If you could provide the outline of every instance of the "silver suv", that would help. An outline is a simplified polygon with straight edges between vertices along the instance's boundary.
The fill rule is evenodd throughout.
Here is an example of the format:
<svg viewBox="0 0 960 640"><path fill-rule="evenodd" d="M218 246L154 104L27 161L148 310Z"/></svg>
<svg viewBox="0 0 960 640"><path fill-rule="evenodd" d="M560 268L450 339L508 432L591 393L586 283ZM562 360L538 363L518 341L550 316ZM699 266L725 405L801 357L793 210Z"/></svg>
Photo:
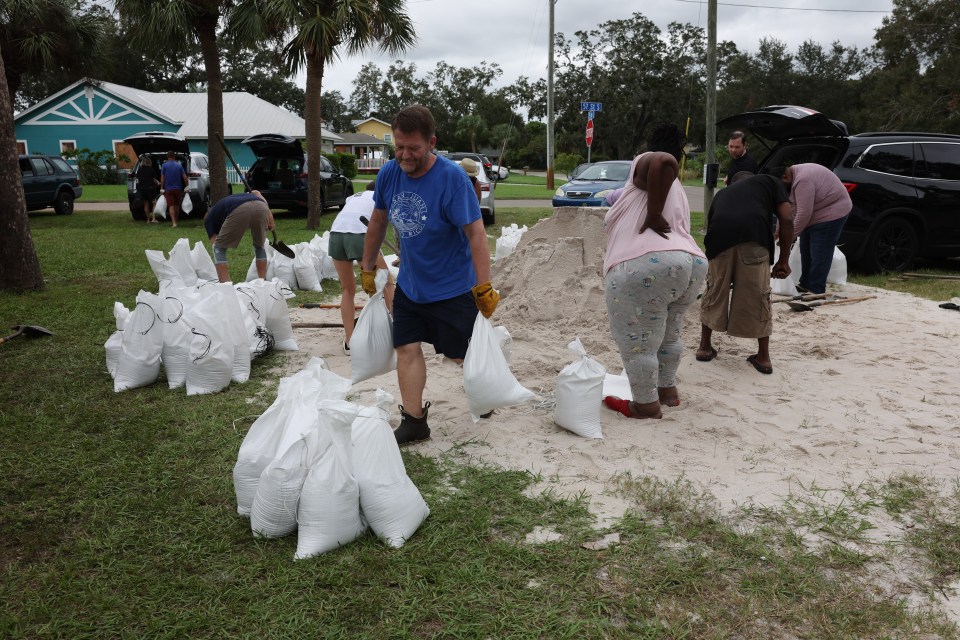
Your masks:
<svg viewBox="0 0 960 640"><path fill-rule="evenodd" d="M158 181L161 164L166 161L168 152L172 150L187 173L189 181L189 194L194 208L190 215L203 216L209 207L210 195L209 161L207 155L197 152L190 152L188 143L185 138L176 133L155 131L138 133L125 139L124 142L130 144L137 156L137 161L127 179L129 207L133 218L141 221L145 219L142 204L137 197L136 173L145 157L151 157Z"/></svg>

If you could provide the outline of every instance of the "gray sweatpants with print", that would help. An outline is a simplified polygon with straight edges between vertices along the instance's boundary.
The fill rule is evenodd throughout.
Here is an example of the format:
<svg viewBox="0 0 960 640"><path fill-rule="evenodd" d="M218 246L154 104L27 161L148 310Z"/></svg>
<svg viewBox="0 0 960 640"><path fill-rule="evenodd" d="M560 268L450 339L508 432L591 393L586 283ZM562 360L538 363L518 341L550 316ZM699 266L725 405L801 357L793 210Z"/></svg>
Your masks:
<svg viewBox="0 0 960 640"><path fill-rule="evenodd" d="M643 404L658 401L657 388L673 388L683 348L681 334L685 312L696 299L702 288L708 269L707 260L683 251L663 251L649 253L614 266L605 276L605 294L612 335L619 349L635 402Z"/></svg>

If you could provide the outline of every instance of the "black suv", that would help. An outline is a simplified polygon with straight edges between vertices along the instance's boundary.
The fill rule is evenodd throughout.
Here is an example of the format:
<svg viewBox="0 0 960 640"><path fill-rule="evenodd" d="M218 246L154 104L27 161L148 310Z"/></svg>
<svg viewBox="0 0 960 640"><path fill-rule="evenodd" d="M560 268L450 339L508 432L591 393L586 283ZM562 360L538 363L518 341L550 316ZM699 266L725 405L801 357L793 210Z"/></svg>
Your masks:
<svg viewBox="0 0 960 640"><path fill-rule="evenodd" d="M26 203L28 211L44 209L52 206L58 215L69 215L73 213L75 199L82 196L82 189L77 172L62 157L42 155L19 155L19 164Z"/></svg>
<svg viewBox="0 0 960 640"><path fill-rule="evenodd" d="M716 123L722 129L747 129L761 139L777 142L761 162L761 172L774 166L816 162L831 169L847 187L854 207L837 244L849 260L870 271L904 271L919 257L943 257L960 256L960 136L944 134L905 132L848 134L844 124L804 107L777 105L729 117Z"/></svg>
<svg viewBox="0 0 960 640"><path fill-rule="evenodd" d="M258 190L271 208L305 212L308 206L307 193L307 160L299 139L281 134L258 134L241 141L250 147L257 159L245 174L245 178L251 189ZM321 180L321 209L336 206L342 208L354 191L352 181L344 175L325 157L321 155L319 159Z"/></svg>

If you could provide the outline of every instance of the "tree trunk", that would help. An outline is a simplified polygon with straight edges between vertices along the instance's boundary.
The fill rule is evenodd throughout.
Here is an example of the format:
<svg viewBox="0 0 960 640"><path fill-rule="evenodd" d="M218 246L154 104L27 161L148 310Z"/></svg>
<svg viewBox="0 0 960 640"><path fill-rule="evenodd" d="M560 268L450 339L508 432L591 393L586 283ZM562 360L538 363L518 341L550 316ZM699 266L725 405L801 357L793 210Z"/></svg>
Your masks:
<svg viewBox="0 0 960 640"><path fill-rule="evenodd" d="M42 290L44 286L40 265L30 230L16 146L12 104L2 55L0 55L0 290L11 291Z"/></svg>
<svg viewBox="0 0 960 640"><path fill-rule="evenodd" d="M217 14L206 14L198 20L198 36L207 77L207 124L210 185L210 201L211 205L228 195L230 191L227 179L225 153L218 140L224 133L224 119L220 59L216 30L218 19Z"/></svg>
<svg viewBox="0 0 960 640"><path fill-rule="evenodd" d="M322 154L322 134L321 91L324 68L324 61L308 51L307 62L305 106L305 130L307 141L308 175L308 213L306 229L312 230L318 229L321 216L323 212L323 197L320 172L321 166L318 159Z"/></svg>

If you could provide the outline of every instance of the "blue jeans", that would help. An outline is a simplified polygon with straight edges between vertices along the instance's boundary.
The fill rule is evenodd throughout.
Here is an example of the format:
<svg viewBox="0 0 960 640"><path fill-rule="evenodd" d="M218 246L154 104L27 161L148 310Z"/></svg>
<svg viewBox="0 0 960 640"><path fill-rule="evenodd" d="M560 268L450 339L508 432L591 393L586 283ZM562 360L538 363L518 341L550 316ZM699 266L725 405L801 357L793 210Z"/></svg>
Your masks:
<svg viewBox="0 0 960 640"><path fill-rule="evenodd" d="M848 216L839 219L816 224L806 228L800 235L799 242L802 273L798 284L812 293L824 293L828 274L831 266L835 248L841 232Z"/></svg>

